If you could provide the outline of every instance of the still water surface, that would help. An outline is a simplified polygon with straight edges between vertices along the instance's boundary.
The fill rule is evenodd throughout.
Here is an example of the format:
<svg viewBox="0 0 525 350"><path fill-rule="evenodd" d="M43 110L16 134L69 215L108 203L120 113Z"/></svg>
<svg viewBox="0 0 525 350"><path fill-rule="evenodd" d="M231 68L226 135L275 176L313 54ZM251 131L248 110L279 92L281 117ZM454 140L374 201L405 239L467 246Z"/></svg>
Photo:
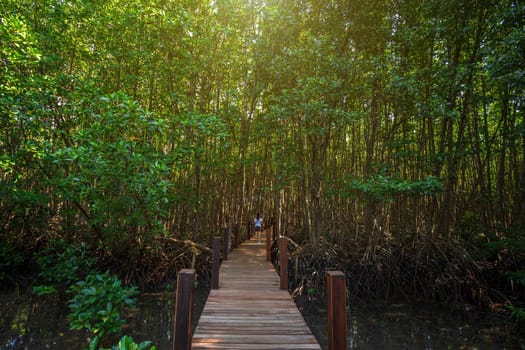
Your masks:
<svg viewBox="0 0 525 350"><path fill-rule="evenodd" d="M471 311L443 309L426 305L390 304L382 305L354 306L348 314L348 349L384 349L388 350L407 349L525 349L524 335L513 334L500 314ZM69 331L66 318L68 311L65 301L36 298L30 301L12 301L17 298L3 296L0 300L0 350L79 349L86 347L89 336L86 332ZM142 293L135 309L126 314L126 327L122 334L129 334L138 342L151 339L159 350L172 350L174 302L174 292ZM319 304L305 304L301 309L310 326L323 348L327 350L326 325L326 307ZM204 288L198 288L195 297L195 317L199 314L206 299L208 291ZM120 338L120 334L115 336L113 344Z"/></svg>
<svg viewBox="0 0 525 350"><path fill-rule="evenodd" d="M369 305L354 306L347 312L348 334L348 349L354 350L361 349L386 349L391 350L414 349L434 350L447 349L466 349L470 350L501 349L525 349L525 334L517 334L503 313L489 312L485 313L473 310L468 311L423 304L371 304ZM323 348L327 350L327 315L326 306L315 304L305 304L301 309L304 316Z"/></svg>

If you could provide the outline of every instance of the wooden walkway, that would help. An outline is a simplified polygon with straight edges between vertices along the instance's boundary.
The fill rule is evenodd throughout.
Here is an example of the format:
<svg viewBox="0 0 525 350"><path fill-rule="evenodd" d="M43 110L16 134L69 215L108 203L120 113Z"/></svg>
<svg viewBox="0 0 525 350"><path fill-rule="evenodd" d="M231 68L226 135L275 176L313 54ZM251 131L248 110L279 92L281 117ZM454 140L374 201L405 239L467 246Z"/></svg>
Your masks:
<svg viewBox="0 0 525 350"><path fill-rule="evenodd" d="M289 294L287 290L279 290L279 277L272 264L266 261L265 245L252 239L243 243L229 254L228 259L222 263L220 271L219 289L212 289L210 293L193 336L192 350L206 349L321 349Z"/></svg>

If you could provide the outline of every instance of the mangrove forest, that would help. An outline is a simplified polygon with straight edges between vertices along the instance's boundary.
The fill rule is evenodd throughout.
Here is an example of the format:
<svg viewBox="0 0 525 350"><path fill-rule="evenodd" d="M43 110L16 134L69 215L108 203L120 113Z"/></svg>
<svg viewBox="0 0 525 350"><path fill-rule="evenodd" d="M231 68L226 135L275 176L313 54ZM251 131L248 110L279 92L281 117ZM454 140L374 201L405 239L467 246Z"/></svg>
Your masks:
<svg viewBox="0 0 525 350"><path fill-rule="evenodd" d="M494 348L524 349L525 311L525 2L517 0L1 0L0 9L0 301L0 349L15 349L13 337L28 333L4 308L7 299L22 305L25 299L44 304L64 303L66 311L60 316L73 332L82 332L87 340L70 345L69 349L104 349L155 349L154 338L136 339L124 327L124 314L135 308L142 292L174 290L178 270L196 268L196 289L209 287L212 239L229 229L233 241L247 239L257 214L276 236L289 237L289 291L303 306L323 302L326 284L325 271L337 269L346 273L348 306L397 303L423 303L463 312L485 312L498 320L499 329L522 337Z"/></svg>

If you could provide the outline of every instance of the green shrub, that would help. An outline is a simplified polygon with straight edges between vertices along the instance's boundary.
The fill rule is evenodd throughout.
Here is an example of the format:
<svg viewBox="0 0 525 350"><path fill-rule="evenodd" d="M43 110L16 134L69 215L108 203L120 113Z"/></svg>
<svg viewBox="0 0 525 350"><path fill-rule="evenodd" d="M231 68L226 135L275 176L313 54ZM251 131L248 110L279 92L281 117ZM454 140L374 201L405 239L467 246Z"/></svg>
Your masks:
<svg viewBox="0 0 525 350"><path fill-rule="evenodd" d="M364 194L368 199L379 202L393 202L396 196L401 195L408 195L416 197L425 196L433 196L443 191L443 185L441 180L434 176L427 176L426 178L417 180L410 180L400 177L387 175L382 172L364 179L361 179L350 176L345 176L338 181L342 182L338 185L328 190L330 194L346 197L352 197L358 194Z"/></svg>
<svg viewBox="0 0 525 350"><path fill-rule="evenodd" d="M68 315L70 322L70 328L76 330L87 329L95 334L102 336L109 333L114 333L120 331L125 321L120 317L121 313L125 307L134 307L136 300L133 296L139 293L135 287L129 288L123 287L120 279L108 272L101 274L92 274L87 276L85 280L77 282L69 288L69 292L73 294L73 298L69 301L69 307L73 313Z"/></svg>
<svg viewBox="0 0 525 350"><path fill-rule="evenodd" d="M510 305L506 307L511 312L511 316L517 320L519 322L525 322L525 310L524 308L516 307L512 305Z"/></svg>
<svg viewBox="0 0 525 350"><path fill-rule="evenodd" d="M43 285L38 285L40 286L35 286L32 288L32 292L35 294L40 296L45 295L52 294L57 292L57 290L55 287L51 286Z"/></svg>
<svg viewBox="0 0 525 350"><path fill-rule="evenodd" d="M77 245L68 243L60 238L60 240L52 241L48 247L37 254L36 260L41 269L39 276L45 283L56 284L64 283L69 284L79 280L83 274L88 273L91 268L96 262L96 258L90 257L88 245L84 243Z"/></svg>
<svg viewBox="0 0 525 350"><path fill-rule="evenodd" d="M157 348L151 345L153 343L150 341L144 341L139 344L135 343L132 337L125 335L120 340L118 344L111 347L111 349L104 349L100 348L99 350L156 350ZM98 344L100 339L97 335L91 342L89 346L89 350L97 350Z"/></svg>
<svg viewBox="0 0 525 350"><path fill-rule="evenodd" d="M509 271L505 273L508 280L511 280L522 286L525 286L525 271Z"/></svg>

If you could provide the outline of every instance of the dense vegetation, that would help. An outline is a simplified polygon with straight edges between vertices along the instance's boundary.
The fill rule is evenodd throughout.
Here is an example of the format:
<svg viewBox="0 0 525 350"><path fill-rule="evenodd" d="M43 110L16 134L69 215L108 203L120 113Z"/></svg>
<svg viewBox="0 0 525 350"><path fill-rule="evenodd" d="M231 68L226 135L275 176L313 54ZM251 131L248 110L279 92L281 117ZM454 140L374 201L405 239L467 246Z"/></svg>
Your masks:
<svg viewBox="0 0 525 350"><path fill-rule="evenodd" d="M213 235L230 222L249 222L258 210L280 232L300 243L296 270L307 274L295 277L297 289L315 291L319 274L307 273L337 266L348 273L353 298L404 296L448 302L468 300L488 307L497 302L518 305L513 309L518 316L525 286L525 3L515 0L391 0L350 1L164 0L3 0L0 9L0 280L13 282L35 267L36 254L60 238L73 244L89 244L102 267L110 267L128 282L151 284L161 282L178 268L206 261L201 254Z"/></svg>

